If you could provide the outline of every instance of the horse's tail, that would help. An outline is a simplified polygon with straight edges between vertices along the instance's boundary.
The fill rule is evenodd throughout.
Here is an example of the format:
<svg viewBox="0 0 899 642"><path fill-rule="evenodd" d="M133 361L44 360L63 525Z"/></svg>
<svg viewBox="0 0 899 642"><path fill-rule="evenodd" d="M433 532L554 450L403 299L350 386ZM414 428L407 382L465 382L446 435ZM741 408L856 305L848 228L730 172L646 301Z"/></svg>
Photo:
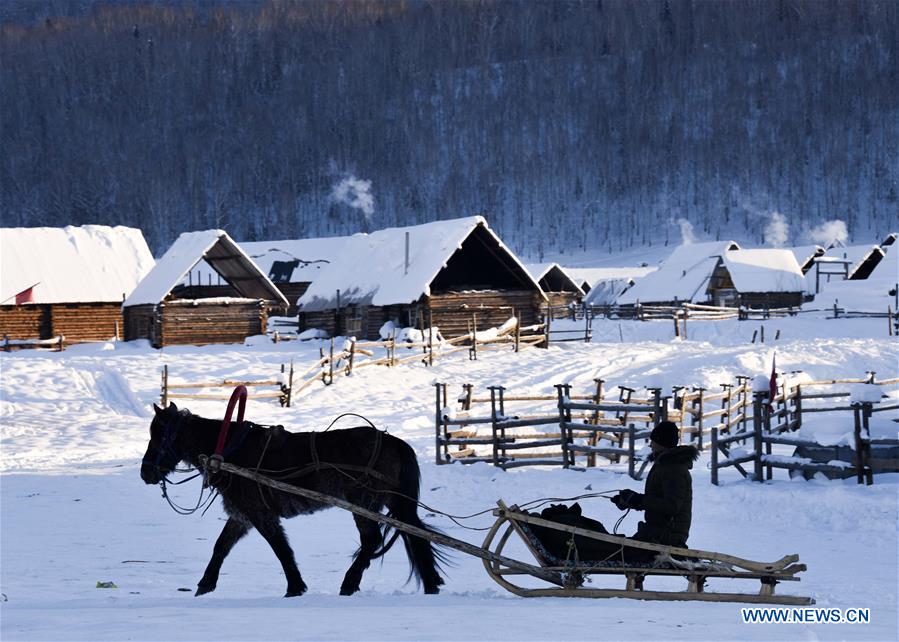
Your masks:
<svg viewBox="0 0 899 642"><path fill-rule="evenodd" d="M402 440L397 439L399 448L400 458L399 488L396 493L390 494L387 503L390 514L400 521L432 533L439 534L438 530L422 522L418 515L418 504L420 484L420 470L414 450ZM425 593L439 593L439 588L444 582L440 573L441 567L447 560L445 554L438 545L429 540L403 532L398 534L402 537L411 568L410 575L423 584ZM383 555L397 539L398 533L394 532L390 540L384 544L378 554Z"/></svg>

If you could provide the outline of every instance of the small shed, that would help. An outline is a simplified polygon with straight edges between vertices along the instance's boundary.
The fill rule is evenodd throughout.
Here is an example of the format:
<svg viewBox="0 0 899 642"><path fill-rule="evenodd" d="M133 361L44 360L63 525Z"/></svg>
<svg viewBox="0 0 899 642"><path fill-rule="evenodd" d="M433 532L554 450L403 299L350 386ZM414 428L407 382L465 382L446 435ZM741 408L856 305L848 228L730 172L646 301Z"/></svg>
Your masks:
<svg viewBox="0 0 899 642"><path fill-rule="evenodd" d="M830 247L824 255L817 257L814 261L814 268L808 272L807 277L809 291L816 293L820 292L824 284L832 281L849 280L864 280L868 278L885 256L885 252L879 245L857 245L842 247Z"/></svg>
<svg viewBox="0 0 899 642"><path fill-rule="evenodd" d="M299 329L320 328L333 335L350 335L362 338L378 338L380 329L387 321L409 327L437 325L445 338L466 334L475 316L478 328L497 327L516 314L524 326L537 323L546 300L543 291L525 267L490 228L482 216L474 216L407 227L393 228L349 237L332 262L299 299Z"/></svg>
<svg viewBox="0 0 899 642"><path fill-rule="evenodd" d="M829 283L821 283L822 289L810 306L814 309L829 308L835 305L847 311L885 313L888 309L895 313L899 308L899 252L889 251L866 280L839 280Z"/></svg>
<svg viewBox="0 0 899 642"><path fill-rule="evenodd" d="M588 292L584 299L584 304L588 306L599 307L615 305L621 296L629 289L634 286L637 281L648 274L653 272L658 268L646 266L637 267L615 267L590 269L588 273L592 281Z"/></svg>
<svg viewBox="0 0 899 642"><path fill-rule="evenodd" d="M788 248L794 255L798 263L803 274L807 274L813 267L817 258L825 255L825 249L819 245L814 244L812 245L800 246Z"/></svg>
<svg viewBox="0 0 899 642"><path fill-rule="evenodd" d="M686 302L705 303L709 302L709 287L713 273L726 252L739 249L739 245L733 241L686 244L679 246L659 266L658 270L648 274L639 280L619 297L618 304L622 306L633 306L637 304L664 305L675 305Z"/></svg>
<svg viewBox="0 0 899 642"><path fill-rule="evenodd" d="M247 336L265 334L269 308L287 309L288 303L284 296L244 251L222 229L183 233L123 303L126 340L148 339L154 347L181 344L241 343ZM236 296L186 298L176 290L192 268L202 259L233 289Z"/></svg>
<svg viewBox="0 0 899 642"><path fill-rule="evenodd" d="M101 341L121 336L123 323L121 303L155 264L141 230L122 226L85 225L60 228L0 228L0 334L16 340L44 340L64 335L66 343Z"/></svg>
<svg viewBox="0 0 899 642"><path fill-rule="evenodd" d="M724 306L738 305L743 307L757 309L799 307L803 302L805 282L802 272L793 252L786 249L741 249L726 252L716 266L709 284L708 293L712 304Z"/></svg>
<svg viewBox="0 0 899 642"><path fill-rule="evenodd" d="M525 266L532 276L538 283L545 294L550 306L556 308L579 304L583 298L584 292L572 277L557 263L525 264Z"/></svg>
<svg viewBox="0 0 899 642"><path fill-rule="evenodd" d="M241 242L240 246L269 278L288 301L287 315L294 317L297 313L296 301L331 263L347 237L324 237L320 238ZM186 298L200 298L238 295L206 261L200 261L188 274L186 278L175 291Z"/></svg>

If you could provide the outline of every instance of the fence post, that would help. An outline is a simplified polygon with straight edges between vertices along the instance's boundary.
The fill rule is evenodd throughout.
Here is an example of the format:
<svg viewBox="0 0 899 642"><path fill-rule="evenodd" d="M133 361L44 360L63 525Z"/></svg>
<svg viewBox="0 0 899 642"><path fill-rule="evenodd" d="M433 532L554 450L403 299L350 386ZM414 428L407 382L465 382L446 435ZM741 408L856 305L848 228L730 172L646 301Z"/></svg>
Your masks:
<svg viewBox="0 0 899 642"><path fill-rule="evenodd" d="M560 432L563 463L563 468L570 468L569 460L570 452L568 448L568 432L566 424L571 421L571 411L566 402L566 399L570 399L570 384L556 384L555 387L557 391L558 407L560 419Z"/></svg>
<svg viewBox="0 0 899 642"><path fill-rule="evenodd" d="M441 398L441 382L434 382L436 392L435 413L436 457L436 464L441 465L447 463L444 458L448 456L446 452L447 448L442 434L443 428Z"/></svg>
<svg viewBox="0 0 899 642"><path fill-rule="evenodd" d="M713 427L711 431L711 483L714 485L719 485L718 480L718 431L717 427Z"/></svg>
<svg viewBox="0 0 899 642"><path fill-rule="evenodd" d="M520 335L521 319L518 315L516 310L513 309L513 316L515 317L516 321L514 336L514 350L517 354L520 350Z"/></svg>
<svg viewBox="0 0 899 642"><path fill-rule="evenodd" d="M698 448L701 452L703 448L703 442L702 437L703 433L704 395L705 388L701 387L693 387L692 390L699 393L697 397L693 399L692 404L694 412L691 415L691 425L695 430L691 434L691 441L698 441Z"/></svg>
<svg viewBox="0 0 899 642"><path fill-rule="evenodd" d="M428 311L429 337L428 340L428 365L431 366L433 365L433 321L432 312L429 306Z"/></svg>
<svg viewBox="0 0 899 642"><path fill-rule="evenodd" d="M868 420L872 406L871 402L856 402L852 404L854 419L855 459L857 478L857 483L869 485L873 484L873 472L869 464L870 446L870 441L861 435L863 428L868 429Z"/></svg>
<svg viewBox="0 0 899 642"><path fill-rule="evenodd" d="M635 427L632 422L628 427L628 473L631 478L636 479L635 460Z"/></svg>
<svg viewBox="0 0 899 642"><path fill-rule="evenodd" d="M473 386L474 385L466 383L462 384L464 395L462 402L462 411L470 411L471 407Z"/></svg>
<svg viewBox="0 0 899 642"><path fill-rule="evenodd" d="M593 398L593 403L597 405L602 404L603 392L603 386L604 380L600 378L594 378L595 390ZM595 447L599 442L598 432L595 430L588 440L588 444ZM594 410L590 419L592 424L598 426L600 411ZM596 453L590 453L588 456L588 467L595 467L596 463Z"/></svg>
<svg viewBox="0 0 899 642"><path fill-rule="evenodd" d="M168 369L167 364L164 363L162 373L162 382L161 403L163 409L167 408L168 404Z"/></svg>
<svg viewBox="0 0 899 642"><path fill-rule="evenodd" d="M346 371L346 375L351 375L354 364L355 346L356 340L354 336L350 342L350 352L348 366Z"/></svg>
<svg viewBox="0 0 899 642"><path fill-rule="evenodd" d="M661 414L660 402L661 388L650 388L646 388L652 393L652 419L653 427L657 426L662 419Z"/></svg>
<svg viewBox="0 0 899 642"><path fill-rule="evenodd" d="M763 409L762 396L766 393L754 393L753 404L753 426L754 448L754 481L763 482L762 464L762 415Z"/></svg>
<svg viewBox="0 0 899 642"><path fill-rule="evenodd" d="M290 407L291 403L293 383L294 367L293 359L291 359L288 380L288 387L286 397L286 407Z"/></svg>
<svg viewBox="0 0 899 642"><path fill-rule="evenodd" d="M550 344L551 318L551 309L547 303L544 327L545 335L544 348L549 348Z"/></svg>
<svg viewBox="0 0 899 642"><path fill-rule="evenodd" d="M477 333L476 314L472 313L472 346L469 351L469 356L470 360L477 360Z"/></svg>
<svg viewBox="0 0 899 642"><path fill-rule="evenodd" d="M497 386L489 386L491 402L491 417L492 439L492 462L495 467L499 465L498 449L499 447L497 421L497 394L496 396Z"/></svg>
<svg viewBox="0 0 899 642"><path fill-rule="evenodd" d="M330 340L329 353L329 358L328 363L329 365L328 380L327 384L329 385L333 383L334 366L333 367L334 359L334 340L333 336Z"/></svg>

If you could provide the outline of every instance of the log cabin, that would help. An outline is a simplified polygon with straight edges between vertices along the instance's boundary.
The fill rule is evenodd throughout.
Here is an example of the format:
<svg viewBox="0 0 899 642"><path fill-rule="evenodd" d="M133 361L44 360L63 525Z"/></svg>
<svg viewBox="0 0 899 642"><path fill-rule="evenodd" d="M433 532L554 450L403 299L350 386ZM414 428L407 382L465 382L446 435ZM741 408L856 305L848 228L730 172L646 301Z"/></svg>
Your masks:
<svg viewBox="0 0 899 642"><path fill-rule="evenodd" d="M242 343L247 336L265 334L269 309L285 310L288 305L286 298L243 250L222 229L183 233L138 285L123 304L126 340L147 339L155 348L180 344L199 345L221 343ZM190 270L201 260L206 262L234 292L235 296L185 298L178 288Z"/></svg>
<svg viewBox="0 0 899 642"><path fill-rule="evenodd" d="M65 344L100 341L121 337L123 330L122 302L153 267L153 257L140 230L121 226L84 225L61 228L0 228L0 334L11 340L46 340L62 336Z"/></svg>
<svg viewBox="0 0 899 642"><path fill-rule="evenodd" d="M525 264L525 266L547 296L548 303L551 308L562 308L579 304L583 298L585 293L574 279L557 263L541 263L537 264Z"/></svg>
<svg viewBox="0 0 899 642"><path fill-rule="evenodd" d="M506 247L481 215L408 227L392 228L349 237L331 264L298 300L300 331L320 328L332 336L341 335L372 339L380 338L382 326L389 322L401 327L437 326L445 338L466 334L473 321L479 329L500 326L515 314L524 327L538 323L547 298L538 284L514 253Z"/></svg>
<svg viewBox="0 0 899 642"><path fill-rule="evenodd" d="M240 246L269 278L288 301L287 316L297 316L296 301L331 263L347 237L325 237L320 238L241 242ZM176 293L185 298L201 298L239 295L206 261L200 261L188 274L182 283L175 289Z"/></svg>

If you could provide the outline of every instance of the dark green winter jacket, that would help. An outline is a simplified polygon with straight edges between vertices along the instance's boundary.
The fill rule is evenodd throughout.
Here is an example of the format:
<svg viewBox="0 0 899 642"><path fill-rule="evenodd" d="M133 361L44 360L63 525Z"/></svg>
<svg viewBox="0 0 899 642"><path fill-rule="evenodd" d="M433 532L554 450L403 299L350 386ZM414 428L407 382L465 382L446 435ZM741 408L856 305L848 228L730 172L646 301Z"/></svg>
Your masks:
<svg viewBox="0 0 899 642"><path fill-rule="evenodd" d="M692 501L692 482L690 473L693 463L699 456L698 450L692 446L678 446L660 454L654 463L646 480L645 489L638 508L645 511L645 521L640 522L634 539L679 547L686 547L691 523Z"/></svg>

